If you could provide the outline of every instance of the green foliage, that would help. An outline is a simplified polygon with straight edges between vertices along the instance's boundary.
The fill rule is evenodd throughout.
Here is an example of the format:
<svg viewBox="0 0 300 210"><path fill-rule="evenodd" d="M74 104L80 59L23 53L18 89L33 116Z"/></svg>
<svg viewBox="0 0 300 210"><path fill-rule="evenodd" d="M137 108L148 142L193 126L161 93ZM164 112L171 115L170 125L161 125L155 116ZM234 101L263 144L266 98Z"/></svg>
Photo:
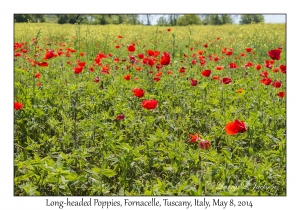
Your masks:
<svg viewBox="0 0 300 210"><path fill-rule="evenodd" d="M39 14L14 14L14 18L15 22L20 22L18 23L25 22L34 22L36 23L41 22L45 22L46 18L45 20L45 15Z"/></svg>
<svg viewBox="0 0 300 210"><path fill-rule="evenodd" d="M200 19L197 15L193 14L187 14L189 15L184 15L179 17L177 21L177 25L182 26L195 25L199 25L201 24L201 20Z"/></svg>
<svg viewBox="0 0 300 210"><path fill-rule="evenodd" d="M169 17L169 23L172 27L173 26L177 25L177 21L180 15L176 14L170 14Z"/></svg>
<svg viewBox="0 0 300 210"><path fill-rule="evenodd" d="M168 22L166 17L163 16L161 17L157 20L157 25L160 26L168 26L169 24L169 22Z"/></svg>
<svg viewBox="0 0 300 210"><path fill-rule="evenodd" d="M114 24L116 25L121 24L125 24L136 25L141 24L138 18L138 15L132 14L97 14L93 15L57 15L59 16L58 23L62 24L67 23L73 24L77 22L85 24L87 24L98 25L96 24L103 25Z"/></svg>
<svg viewBox="0 0 300 210"><path fill-rule="evenodd" d="M58 23L60 24L64 24L68 23L71 24L80 23L87 18L83 15L77 14L60 14L62 15L58 15Z"/></svg>
<svg viewBox="0 0 300 210"><path fill-rule="evenodd" d="M247 15L249 14L243 14L245 15L241 15L240 25L241 24L245 24L258 23L262 23L264 22L264 18L263 15L259 14L253 14L249 15L251 14Z"/></svg>
<svg viewBox="0 0 300 210"><path fill-rule="evenodd" d="M212 14L214 15L210 14L212 15L200 15L204 18L203 19L202 21L204 25L218 25L231 24L233 23L233 19L232 19L231 15L225 14Z"/></svg>

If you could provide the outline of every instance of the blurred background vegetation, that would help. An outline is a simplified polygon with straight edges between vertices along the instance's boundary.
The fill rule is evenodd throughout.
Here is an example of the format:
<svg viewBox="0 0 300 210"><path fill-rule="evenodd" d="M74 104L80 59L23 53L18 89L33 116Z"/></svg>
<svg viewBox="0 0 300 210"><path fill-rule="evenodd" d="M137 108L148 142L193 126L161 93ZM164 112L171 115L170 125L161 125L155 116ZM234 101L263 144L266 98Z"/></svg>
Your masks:
<svg viewBox="0 0 300 210"><path fill-rule="evenodd" d="M83 24L100 25L105 25L112 24L116 25L120 24L139 25L153 25L166 26L170 26L205 25L218 25L233 24L235 23L234 19L239 19L239 24L244 24L259 23L264 22L264 16L261 14L247 14L241 15L219 14L175 14L159 15L160 17L156 21L154 21L155 14L89 14L14 14L14 22L45 22L63 24L72 24L79 23Z"/></svg>

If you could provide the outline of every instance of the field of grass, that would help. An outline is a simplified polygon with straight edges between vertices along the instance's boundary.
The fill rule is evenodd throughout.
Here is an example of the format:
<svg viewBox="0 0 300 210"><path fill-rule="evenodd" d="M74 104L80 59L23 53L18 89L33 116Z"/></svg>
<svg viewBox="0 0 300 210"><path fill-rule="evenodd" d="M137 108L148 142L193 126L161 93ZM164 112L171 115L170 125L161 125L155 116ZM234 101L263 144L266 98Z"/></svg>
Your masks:
<svg viewBox="0 0 300 210"><path fill-rule="evenodd" d="M282 24L172 27L140 26L121 25L115 26L99 26L16 23L14 32L14 193L19 196L32 195L89 195L152 195L286 195L286 26Z"/></svg>

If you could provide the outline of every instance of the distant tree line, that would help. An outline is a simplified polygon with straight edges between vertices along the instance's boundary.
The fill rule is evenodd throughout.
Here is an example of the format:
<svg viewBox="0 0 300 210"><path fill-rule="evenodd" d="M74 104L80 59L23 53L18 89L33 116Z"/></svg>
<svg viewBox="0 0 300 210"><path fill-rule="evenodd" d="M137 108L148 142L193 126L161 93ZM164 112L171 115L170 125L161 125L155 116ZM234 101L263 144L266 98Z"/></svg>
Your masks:
<svg viewBox="0 0 300 210"><path fill-rule="evenodd" d="M46 19L45 15L41 14L14 14L14 21L17 22L45 22L46 20Z"/></svg>
<svg viewBox="0 0 300 210"><path fill-rule="evenodd" d="M46 15L42 14L14 14L14 22L55 22L61 24L73 24L77 23L84 24L103 25L112 24L124 24L137 25L142 24L147 25L151 25L151 21L154 15L150 14L139 15L135 14L55 14L51 15L51 14ZM234 24L234 18L238 18L238 15L220 14L186 14L182 15L178 14L169 14L167 15L163 15L158 19L156 24L160 26L176 26L199 25L215 25ZM239 24L247 24L264 22L264 16L259 14L245 14L240 16Z"/></svg>

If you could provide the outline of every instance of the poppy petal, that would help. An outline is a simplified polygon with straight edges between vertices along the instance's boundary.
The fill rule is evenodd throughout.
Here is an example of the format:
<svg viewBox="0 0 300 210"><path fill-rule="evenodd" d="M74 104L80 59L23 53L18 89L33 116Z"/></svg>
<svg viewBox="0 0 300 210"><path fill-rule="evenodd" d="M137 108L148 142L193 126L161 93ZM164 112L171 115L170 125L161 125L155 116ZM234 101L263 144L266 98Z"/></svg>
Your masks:
<svg viewBox="0 0 300 210"><path fill-rule="evenodd" d="M239 131L239 130L235 122L230 122L225 126L225 130L228 135L234 135L238 133Z"/></svg>

